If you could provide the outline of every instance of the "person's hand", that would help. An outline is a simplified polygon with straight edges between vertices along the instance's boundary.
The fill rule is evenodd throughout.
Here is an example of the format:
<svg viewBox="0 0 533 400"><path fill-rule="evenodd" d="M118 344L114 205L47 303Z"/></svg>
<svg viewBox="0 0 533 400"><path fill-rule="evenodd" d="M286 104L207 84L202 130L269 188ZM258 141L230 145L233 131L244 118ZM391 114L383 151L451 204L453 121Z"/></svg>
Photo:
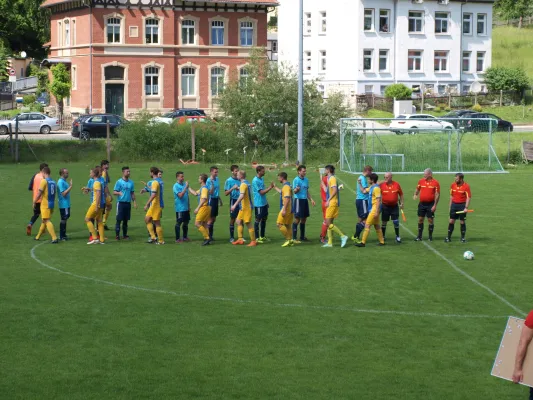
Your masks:
<svg viewBox="0 0 533 400"><path fill-rule="evenodd" d="M194 211L194 214L198 214L198 210L199 211L197 207Z"/></svg>
<svg viewBox="0 0 533 400"><path fill-rule="evenodd" d="M32 211L35 209L36 203L32 203Z"/></svg>
<svg viewBox="0 0 533 400"><path fill-rule="evenodd" d="M145 205L144 207L144 211L147 211L148 207L148 205Z"/></svg>
<svg viewBox="0 0 533 400"><path fill-rule="evenodd" d="M235 206L233 206L229 209L233 212L235 210Z"/></svg>
<svg viewBox="0 0 533 400"><path fill-rule="evenodd" d="M515 369L512 376L512 381L517 384L523 381L523 370L521 369Z"/></svg>
<svg viewBox="0 0 533 400"><path fill-rule="evenodd" d="M146 189L144 188L142 189L141 189L140 193L142 194L146 193Z"/></svg>
<svg viewBox="0 0 533 400"><path fill-rule="evenodd" d="M418 196L419 195L415 194L413 196L413 200L417 200Z"/></svg>
<svg viewBox="0 0 533 400"><path fill-rule="evenodd" d="M71 178L70 180L69 184L70 182L70 187L74 186L73 185L73 181Z"/></svg>
<svg viewBox="0 0 533 400"><path fill-rule="evenodd" d="M139 208L138 207L136 202L134 199L133 204L135 209Z"/></svg>
<svg viewBox="0 0 533 400"><path fill-rule="evenodd" d="M219 199L219 206L222 207L223 205L222 199L220 197Z"/></svg>
<svg viewBox="0 0 533 400"><path fill-rule="evenodd" d="M400 209L402 209L403 211L404 207L404 204L403 203L399 205Z"/></svg>
<svg viewBox="0 0 533 400"><path fill-rule="evenodd" d="M330 203L329 201L330 200L326 201L326 207L329 207Z"/></svg>
<svg viewBox="0 0 533 400"><path fill-rule="evenodd" d="M123 192L118 192L118 196L121 197L123 196Z"/></svg>
<svg viewBox="0 0 533 400"><path fill-rule="evenodd" d="M436 205L434 205L431 209L431 210L433 214L436 210Z"/></svg>
<svg viewBox="0 0 533 400"><path fill-rule="evenodd" d="M361 183L361 178L358 178L357 182L360 183Z"/></svg>
<svg viewBox="0 0 533 400"><path fill-rule="evenodd" d="M270 187L273 188L274 188L275 184L274 182L271 182Z"/></svg>
<svg viewBox="0 0 533 400"><path fill-rule="evenodd" d="M282 209L281 213L284 218L286 215L286 210L284 209Z"/></svg>
<svg viewBox="0 0 533 400"><path fill-rule="evenodd" d="M463 211L464 211L465 215L468 211L468 209L466 206Z"/></svg>
<svg viewBox="0 0 533 400"><path fill-rule="evenodd" d="M239 188L240 187L236 184L235 183L231 190L235 190Z"/></svg>
<svg viewBox="0 0 533 400"><path fill-rule="evenodd" d="M316 206L316 203L312 198L311 202L313 207Z"/></svg>
<svg viewBox="0 0 533 400"><path fill-rule="evenodd" d="M188 189L189 187L189 183L190 182L186 181L185 189Z"/></svg>

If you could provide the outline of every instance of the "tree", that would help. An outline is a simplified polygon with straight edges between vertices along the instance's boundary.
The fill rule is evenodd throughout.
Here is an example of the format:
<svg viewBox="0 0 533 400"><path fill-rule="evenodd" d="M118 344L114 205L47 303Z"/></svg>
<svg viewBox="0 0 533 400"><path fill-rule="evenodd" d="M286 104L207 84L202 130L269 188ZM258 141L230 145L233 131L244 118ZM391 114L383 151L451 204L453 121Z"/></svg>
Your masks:
<svg viewBox="0 0 533 400"><path fill-rule="evenodd" d="M10 53L8 49L4 46L2 42L0 42L0 82L4 82L8 80L8 70L9 66L8 59L10 55L9 53Z"/></svg>
<svg viewBox="0 0 533 400"><path fill-rule="evenodd" d="M49 78L48 69L44 68L42 68L38 70L36 74L37 78L37 82L36 95L39 96L43 93L48 93L49 89Z"/></svg>
<svg viewBox="0 0 533 400"><path fill-rule="evenodd" d="M533 15L533 0L497 0L495 7L499 15L504 19L519 19L518 29L522 27L523 18Z"/></svg>
<svg viewBox="0 0 533 400"><path fill-rule="evenodd" d="M486 71L485 78L485 82L490 91L498 91L502 90L507 91L521 91L530 87L530 82L526 73L522 68L502 67L491 67Z"/></svg>
<svg viewBox="0 0 533 400"><path fill-rule="evenodd" d="M63 100L70 96L71 82L70 75L65 65L60 63L51 68L52 74L52 81L49 85L49 90L51 94L55 97L59 107L59 114L62 115L63 113Z"/></svg>
<svg viewBox="0 0 533 400"><path fill-rule="evenodd" d="M385 97L388 98L399 100L406 100L411 99L412 93L412 89L408 88L406 85L402 84L394 84L389 86L388 86L385 91Z"/></svg>

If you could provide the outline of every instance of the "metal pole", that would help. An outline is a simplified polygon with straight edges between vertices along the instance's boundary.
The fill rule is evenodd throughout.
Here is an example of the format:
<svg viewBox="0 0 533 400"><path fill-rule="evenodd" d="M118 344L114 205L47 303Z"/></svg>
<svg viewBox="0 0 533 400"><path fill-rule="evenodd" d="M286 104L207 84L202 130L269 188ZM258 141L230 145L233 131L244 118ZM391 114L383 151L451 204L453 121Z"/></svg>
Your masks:
<svg viewBox="0 0 533 400"><path fill-rule="evenodd" d="M192 161L195 161L195 124L193 121L191 124L191 139Z"/></svg>
<svg viewBox="0 0 533 400"><path fill-rule="evenodd" d="M451 130L448 134L448 171L452 170L451 169Z"/></svg>
<svg viewBox="0 0 533 400"><path fill-rule="evenodd" d="M299 0L299 55L298 78L298 124L297 147L297 152L298 160L301 165L304 161L303 136L304 123L303 106L303 45L303 12L304 0Z"/></svg>
<svg viewBox="0 0 533 400"><path fill-rule="evenodd" d="M508 128L508 147L507 164L511 163L510 162L510 150L511 152L510 144L510 128Z"/></svg>
<svg viewBox="0 0 533 400"><path fill-rule="evenodd" d="M109 119L106 124L106 138L107 156L107 160L109 160L111 159L110 142L110 124Z"/></svg>
<svg viewBox="0 0 533 400"><path fill-rule="evenodd" d="M9 138L10 154L12 158L14 157L14 153L13 138L12 124L10 122L8 127L9 129Z"/></svg>
<svg viewBox="0 0 533 400"><path fill-rule="evenodd" d="M492 153L491 155L492 137L492 119L489 119L489 144L488 148L489 152L489 168L490 170L491 163Z"/></svg>
<svg viewBox="0 0 533 400"><path fill-rule="evenodd" d="M286 123L284 124L285 132L285 161L288 165L289 159L289 142L288 127L288 123Z"/></svg>
<svg viewBox="0 0 533 400"><path fill-rule="evenodd" d="M19 118L17 114L15 125L15 161L18 162L19 162L19 142L18 138L19 128Z"/></svg>

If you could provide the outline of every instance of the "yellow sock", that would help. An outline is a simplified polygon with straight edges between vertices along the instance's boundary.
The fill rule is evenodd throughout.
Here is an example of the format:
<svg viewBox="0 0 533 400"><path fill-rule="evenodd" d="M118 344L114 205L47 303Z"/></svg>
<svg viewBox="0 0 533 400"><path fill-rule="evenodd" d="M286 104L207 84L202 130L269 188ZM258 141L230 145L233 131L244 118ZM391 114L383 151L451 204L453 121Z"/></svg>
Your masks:
<svg viewBox="0 0 533 400"><path fill-rule="evenodd" d="M238 225L237 229L238 233L238 239L243 239L243 232L244 230L243 225Z"/></svg>
<svg viewBox="0 0 533 400"><path fill-rule="evenodd" d="M86 224L91 235L93 239L96 239L97 236L94 224L90 221L88 222L86 222Z"/></svg>
<svg viewBox="0 0 533 400"><path fill-rule="evenodd" d="M328 243L329 245L333 245L333 232L332 228L328 228L328 232L327 230L328 236Z"/></svg>
<svg viewBox="0 0 533 400"><path fill-rule="evenodd" d="M46 227L44 223L41 223L41 226L40 226L38 234L36 235L36 239L39 239L44 233L46 229Z"/></svg>
<svg viewBox="0 0 533 400"><path fill-rule="evenodd" d="M105 231L103 222L99 222L98 225L99 239L102 244L105 240Z"/></svg>
<svg viewBox="0 0 533 400"><path fill-rule="evenodd" d="M334 224L332 227L332 230L340 236L344 236L343 232L336 226Z"/></svg>
<svg viewBox="0 0 533 400"><path fill-rule="evenodd" d="M365 227L364 231L363 232L362 243L365 244L366 244L366 243L370 230L369 228Z"/></svg>
<svg viewBox="0 0 533 400"><path fill-rule="evenodd" d="M46 226L47 229L52 238L53 241L57 240L57 237L55 231L54 226L51 221L47 221Z"/></svg>
<svg viewBox="0 0 533 400"><path fill-rule="evenodd" d="M156 238L156 236L152 222L151 220L150 222L146 224L147 228L148 231L152 240L155 240Z"/></svg>
<svg viewBox="0 0 533 400"><path fill-rule="evenodd" d="M103 216L103 222L105 226L106 223L108 218L109 210L106 210Z"/></svg>
<svg viewBox="0 0 533 400"><path fill-rule="evenodd" d="M160 242L164 242L163 234L163 230L161 226L156 226L156 230L159 243Z"/></svg>
<svg viewBox="0 0 533 400"><path fill-rule="evenodd" d="M256 241L255 232L256 231L252 228L250 229L248 229L250 237L251 242L252 241Z"/></svg>
<svg viewBox="0 0 533 400"><path fill-rule="evenodd" d="M208 230L203 226L199 226L201 227L198 227L199 232L201 233L205 241L209 239L209 235Z"/></svg>
<svg viewBox="0 0 533 400"><path fill-rule="evenodd" d="M285 225L281 225L280 224L279 229L285 239L286 238L288 237L288 231L286 226Z"/></svg>
<svg viewBox="0 0 533 400"><path fill-rule="evenodd" d="M381 229L377 229L376 227L376 231L378 238L379 242L382 244L384 244L384 240L383 233Z"/></svg>

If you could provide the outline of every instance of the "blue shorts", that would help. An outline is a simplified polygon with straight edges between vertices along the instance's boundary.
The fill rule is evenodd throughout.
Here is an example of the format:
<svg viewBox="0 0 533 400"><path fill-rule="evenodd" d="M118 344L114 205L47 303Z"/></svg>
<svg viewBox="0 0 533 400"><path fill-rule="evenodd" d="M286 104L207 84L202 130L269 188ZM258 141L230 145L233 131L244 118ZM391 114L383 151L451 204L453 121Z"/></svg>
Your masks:
<svg viewBox="0 0 533 400"><path fill-rule="evenodd" d="M61 208L59 209L60 213L61 220L68 220L70 216L70 208Z"/></svg>
<svg viewBox="0 0 533 400"><path fill-rule="evenodd" d="M210 199L208 204L211 208L211 212L210 216L213 218L218 216L219 212L219 198L213 198L215 197L211 198Z"/></svg>
<svg viewBox="0 0 533 400"><path fill-rule="evenodd" d="M258 220L266 220L268 216L269 212L269 206L267 205L265 206L259 207L255 207L255 218Z"/></svg>
<svg viewBox="0 0 533 400"><path fill-rule="evenodd" d="M183 211L181 212L176 212L176 222L183 222L188 223L190 220L190 211Z"/></svg>
<svg viewBox="0 0 533 400"><path fill-rule="evenodd" d="M119 221L129 221L131 217L131 203L129 202L117 202L117 207L116 220Z"/></svg>
<svg viewBox="0 0 533 400"><path fill-rule="evenodd" d="M237 200L238 199L231 198L230 203L230 218L232 219L236 219L239 213L240 209L239 207L236 207L234 211L231 211L231 207L234 205Z"/></svg>
<svg viewBox="0 0 533 400"><path fill-rule="evenodd" d="M308 199L294 199L294 203L293 207L294 213L294 217L299 219L306 218L310 216L310 212L309 203Z"/></svg>
<svg viewBox="0 0 533 400"><path fill-rule="evenodd" d="M356 203L357 214L359 218L363 219L363 220L367 218L368 214L368 200L358 199L357 198Z"/></svg>

